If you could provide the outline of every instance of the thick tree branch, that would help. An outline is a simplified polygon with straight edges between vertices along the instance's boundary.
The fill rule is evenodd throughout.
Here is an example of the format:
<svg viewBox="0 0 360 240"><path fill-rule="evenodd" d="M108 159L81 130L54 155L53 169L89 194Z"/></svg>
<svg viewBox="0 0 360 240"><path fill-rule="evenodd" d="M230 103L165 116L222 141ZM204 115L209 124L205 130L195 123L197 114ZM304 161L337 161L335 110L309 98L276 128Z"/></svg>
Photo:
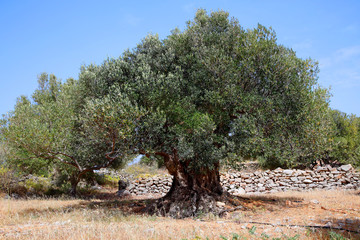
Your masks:
<svg viewBox="0 0 360 240"><path fill-rule="evenodd" d="M72 165L79 169L79 171L82 171L82 168L78 162L75 158L65 153L61 152L55 152L49 151L49 155L50 154L54 157L61 161L62 162L67 164ZM68 162L63 159L57 155L61 155L71 159L74 162L72 163Z"/></svg>
<svg viewBox="0 0 360 240"><path fill-rule="evenodd" d="M74 163L66 161L62 158L58 156L54 155L56 156L51 156L61 161L62 163L73 166L80 170L78 165Z"/></svg>
<svg viewBox="0 0 360 240"><path fill-rule="evenodd" d="M95 166L84 169L80 172L78 177L80 178L83 175L88 172L96 170L101 170L99 169L105 168L111 165L121 154L119 154L119 153L114 156L110 156L115 153L116 153L115 145L116 141L116 137L113 133L112 142L111 151L106 153L105 154L105 158L109 160L105 163L100 165L95 165Z"/></svg>

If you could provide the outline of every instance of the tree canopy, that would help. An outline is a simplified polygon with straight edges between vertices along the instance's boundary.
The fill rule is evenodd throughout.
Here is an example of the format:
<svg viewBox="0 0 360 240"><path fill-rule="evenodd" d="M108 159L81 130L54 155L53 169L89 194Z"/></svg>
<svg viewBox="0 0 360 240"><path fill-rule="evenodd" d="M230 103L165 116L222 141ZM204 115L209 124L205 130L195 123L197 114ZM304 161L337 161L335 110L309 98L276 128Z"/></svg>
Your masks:
<svg viewBox="0 0 360 240"><path fill-rule="evenodd" d="M260 25L256 29L244 30L235 19L229 19L228 13L221 11L209 13L199 9L193 21L189 21L184 32L176 29L165 39L161 41L157 35L149 35L132 50L127 50L119 59L109 59L99 66L91 65L83 68L79 80L85 87L88 95L97 98L107 95L114 86L132 101L148 112L140 120L136 135L139 152L163 157L168 170L174 177L173 188L167 196L174 203L164 206L171 215L183 208L181 215L194 214L187 210L196 203L184 204L186 199L176 199L175 195L191 195L195 193L203 196L207 192L222 194L218 172L221 161L231 154L262 159L269 165L296 166L302 164L307 164L320 158L329 147L331 128L328 104L329 95L326 89L320 88L317 83L318 65L312 59L299 59L294 51L277 43L275 32ZM182 203L176 206L177 201Z"/></svg>
<svg viewBox="0 0 360 240"><path fill-rule="evenodd" d="M77 81L70 79L63 84L53 75L43 74L39 77L39 87L34 93L31 100L23 96L18 99L15 110L3 119L1 132L9 149L9 163L27 173L46 173L51 172L51 168L56 167L67 171L73 186L72 191L75 195L77 184L82 176L86 173L106 167L124 164L133 151L129 148L136 119L141 115L140 110L116 90L100 99L83 99L83 104L80 110L79 103L80 90Z"/></svg>
<svg viewBox="0 0 360 240"><path fill-rule="evenodd" d="M143 149L171 153L175 148L181 159L191 159L191 166L195 169L201 167L211 167L229 152L237 153L241 156L262 157L286 166L295 166L300 162L315 160L328 145L326 139L330 129L328 113L328 92L317 85L318 64L310 59L303 60L297 57L295 52L277 43L275 32L260 25L256 29L244 31L236 19L229 19L228 13L220 11L207 14L205 10L199 10L194 20L188 23L185 31L175 29L167 39L160 40L157 35L149 35L132 51L128 50L119 59L109 59L99 66L89 66L83 69L80 79L95 98L107 94L115 84L131 100L149 111L140 127L141 143Z"/></svg>
<svg viewBox="0 0 360 240"><path fill-rule="evenodd" d="M343 113L337 110L332 110L331 115L333 120L334 134L332 137L333 139L333 148L331 152L329 152L329 158L331 161L335 161L346 164L350 163L354 165L360 165L360 118L359 118L352 114Z"/></svg>

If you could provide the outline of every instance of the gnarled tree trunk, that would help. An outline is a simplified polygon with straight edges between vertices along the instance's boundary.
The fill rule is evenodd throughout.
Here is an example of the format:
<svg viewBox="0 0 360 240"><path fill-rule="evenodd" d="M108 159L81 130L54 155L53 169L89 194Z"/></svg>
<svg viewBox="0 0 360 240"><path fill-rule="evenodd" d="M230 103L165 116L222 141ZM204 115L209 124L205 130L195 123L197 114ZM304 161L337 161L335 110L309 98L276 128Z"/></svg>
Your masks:
<svg viewBox="0 0 360 240"><path fill-rule="evenodd" d="M206 213L212 212L216 214L219 210L216 204L217 201L222 201L227 196L227 192L224 191L220 183L219 164L216 164L213 169L201 169L197 171L191 171L188 166L191 161L180 161L177 156L176 151L171 155L163 153L156 153L159 155L164 156L165 164L169 172L173 177L172 185L168 193L156 203L150 206L150 212L156 214L178 218L191 217Z"/></svg>
<svg viewBox="0 0 360 240"><path fill-rule="evenodd" d="M75 196L77 195L77 186L80 180L80 179L77 175L73 175L70 179L71 184L71 188L69 194L74 197Z"/></svg>

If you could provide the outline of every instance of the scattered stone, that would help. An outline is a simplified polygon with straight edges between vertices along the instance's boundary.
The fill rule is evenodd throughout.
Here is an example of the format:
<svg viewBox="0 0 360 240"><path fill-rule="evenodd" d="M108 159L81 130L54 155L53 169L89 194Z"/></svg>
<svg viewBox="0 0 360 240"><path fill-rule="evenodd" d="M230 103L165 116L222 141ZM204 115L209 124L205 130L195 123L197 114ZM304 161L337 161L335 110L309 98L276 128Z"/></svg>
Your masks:
<svg viewBox="0 0 360 240"><path fill-rule="evenodd" d="M314 170L317 172L322 172L328 170L326 169L328 168L319 166Z"/></svg>
<svg viewBox="0 0 360 240"><path fill-rule="evenodd" d="M350 164L346 165L343 165L338 168L340 169L338 170L347 172L353 169L352 165Z"/></svg>
<svg viewBox="0 0 360 240"><path fill-rule="evenodd" d="M100 186L93 186L92 185L91 190L100 190L103 188Z"/></svg>
<svg viewBox="0 0 360 240"><path fill-rule="evenodd" d="M279 185L282 186L287 186L288 184L284 182L279 182Z"/></svg>
<svg viewBox="0 0 360 240"><path fill-rule="evenodd" d="M298 182L298 178L296 177L291 177L290 180L294 182Z"/></svg>
<svg viewBox="0 0 360 240"><path fill-rule="evenodd" d="M11 198L15 199L19 199L20 197L21 196L15 193L12 193L11 196Z"/></svg>
<svg viewBox="0 0 360 240"><path fill-rule="evenodd" d="M242 195L240 194L245 194L246 193L245 189L241 188L238 188L236 192L237 194Z"/></svg>
<svg viewBox="0 0 360 240"><path fill-rule="evenodd" d="M328 222L324 225L327 227L332 227L332 223L330 222Z"/></svg>
<svg viewBox="0 0 360 240"><path fill-rule="evenodd" d="M314 199L309 201L313 204L319 204L320 202L318 200Z"/></svg>
<svg viewBox="0 0 360 240"><path fill-rule="evenodd" d="M287 175L292 175L294 171L294 170L287 169L282 172Z"/></svg>
<svg viewBox="0 0 360 240"><path fill-rule="evenodd" d="M251 179L247 179L246 178L245 183L252 183L252 180Z"/></svg>

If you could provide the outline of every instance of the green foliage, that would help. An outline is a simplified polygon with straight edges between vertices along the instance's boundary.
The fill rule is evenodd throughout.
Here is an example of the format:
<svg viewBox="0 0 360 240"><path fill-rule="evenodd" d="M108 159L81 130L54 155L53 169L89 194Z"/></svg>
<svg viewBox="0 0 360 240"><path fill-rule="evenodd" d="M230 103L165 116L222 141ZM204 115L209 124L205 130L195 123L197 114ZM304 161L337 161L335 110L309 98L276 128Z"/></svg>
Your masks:
<svg viewBox="0 0 360 240"><path fill-rule="evenodd" d="M35 180L31 178L25 180L24 185L26 188L28 192L36 194L44 194L50 190L51 186L51 184L48 178L39 177Z"/></svg>
<svg viewBox="0 0 360 240"><path fill-rule="evenodd" d="M34 93L31 100L25 97L20 97L17 102L15 110L3 118L1 122L1 135L7 148L7 164L25 173L46 175L54 169L68 175L74 187L83 175L94 170L109 166L116 167L123 166L131 156L132 150L132 135L141 112L138 108L129 101L127 97L114 89L111 93L98 99L85 99L81 92L81 87L77 81L69 78L64 84L53 75L41 74L39 78L39 87Z"/></svg>
<svg viewBox="0 0 360 240"><path fill-rule="evenodd" d="M335 232L332 231L328 234L330 235L330 239L333 240L346 240L349 238L346 238L339 234Z"/></svg>
<svg viewBox="0 0 360 240"><path fill-rule="evenodd" d="M120 179L120 177L113 176L105 174L103 175L96 174L96 180L99 185L105 185L113 187L117 187L118 186L118 182Z"/></svg>
<svg viewBox="0 0 360 240"><path fill-rule="evenodd" d="M232 233L232 240L240 240L241 238L241 236L236 233Z"/></svg>
<svg viewBox="0 0 360 240"><path fill-rule="evenodd" d="M0 166L3 166L6 162L6 153L5 144L2 143L2 140L0 140ZM1 139L1 134L0 137Z"/></svg>
<svg viewBox="0 0 360 240"><path fill-rule="evenodd" d="M161 157L156 156L152 155L148 156L143 156L140 161L140 165L145 165L151 167L163 168L164 166L164 159Z"/></svg>
<svg viewBox="0 0 360 240"><path fill-rule="evenodd" d="M360 119L354 115L349 115L336 110L331 111L334 129L334 135L332 136L334 144L332 150L329 155L330 160L334 161L338 161L341 163L350 163L356 166L360 166Z"/></svg>
<svg viewBox="0 0 360 240"><path fill-rule="evenodd" d="M71 90L72 82L66 83L60 91L61 82L52 75L42 74L39 78L39 87L33 95L33 104L27 97L20 97L17 102L15 110L4 118L2 124L1 132L6 141L8 149L8 163L26 173L46 174L51 166L54 158L54 154L69 147L67 141L71 136L72 125L71 123L72 113L71 100L67 96Z"/></svg>
<svg viewBox="0 0 360 240"><path fill-rule="evenodd" d="M1 166L0 169L0 191L5 192L10 192L12 183L15 179L14 176L14 172L11 170L3 166Z"/></svg>
<svg viewBox="0 0 360 240"><path fill-rule="evenodd" d="M18 173L11 169L5 166L0 166L0 192L2 192L6 193L10 195L14 193L19 194L17 195L22 195L26 194L29 190L25 185L24 182L20 182L21 177Z"/></svg>
<svg viewBox="0 0 360 240"><path fill-rule="evenodd" d="M229 19L229 14L222 11L208 13L204 10L199 10L193 21L189 21L184 31L174 30L168 38L160 40L157 35L148 35L135 49L126 51L119 59L108 59L100 66L91 65L83 68L79 78L87 95L99 98L112 92L114 87L148 112L140 121L137 133L138 148L150 153L159 152L170 154L176 153L193 171L203 171L211 169L230 153L234 153L245 158L261 158L268 164L287 166L307 165L314 161L323 157L330 147L331 126L328 111L328 91L317 86L318 64L310 59L303 60L297 57L295 52L277 43L275 32L260 25L256 29L244 31L236 19Z"/></svg>
<svg viewBox="0 0 360 240"><path fill-rule="evenodd" d="M150 166L142 164L134 164L129 166L128 166L123 170L125 174L133 176L135 178L147 178L155 176L159 174L163 174L163 172L156 167L154 166Z"/></svg>
<svg viewBox="0 0 360 240"><path fill-rule="evenodd" d="M107 158L117 156L116 160L112 162L112 167L118 168L124 166L133 156L131 146L135 145L133 140L134 130L137 123L137 119L141 116L142 112L138 107L130 102L126 96L114 89L111 94L107 95L102 98L87 100L77 119L78 127L75 133L77 140L73 145L76 149L73 154L79 158L86 160L89 165L99 164Z"/></svg>
<svg viewBox="0 0 360 240"><path fill-rule="evenodd" d="M249 228L249 234L254 235L257 228L255 227L257 226L252 226L250 230Z"/></svg>

